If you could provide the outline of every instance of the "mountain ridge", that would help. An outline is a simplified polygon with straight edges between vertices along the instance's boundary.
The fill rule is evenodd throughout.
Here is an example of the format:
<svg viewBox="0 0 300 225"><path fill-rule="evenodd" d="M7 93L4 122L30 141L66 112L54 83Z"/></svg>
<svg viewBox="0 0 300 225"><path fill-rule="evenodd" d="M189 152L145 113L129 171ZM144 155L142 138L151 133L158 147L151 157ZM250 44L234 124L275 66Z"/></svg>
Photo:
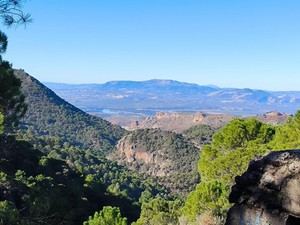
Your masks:
<svg viewBox="0 0 300 225"><path fill-rule="evenodd" d="M114 84L127 83L139 84L143 83L150 84L182 84L195 86L199 86L208 87L216 89L221 88L216 85L210 84L206 85L202 85L195 83L185 82L169 79L151 79L147 80L138 81L132 80L115 80L109 81L102 83L93 83L95 82L89 83L76 83L56 82L48 82L46 81L42 82L43 84L48 85L57 85L76 86L88 86L92 85L97 86L102 86Z"/></svg>
<svg viewBox="0 0 300 225"><path fill-rule="evenodd" d="M85 149L89 148L99 152L105 152L110 151L117 142L124 134L125 130L118 126L98 117L90 115L79 109L58 96L50 89L45 86L37 80L22 70L15 70L15 74L22 82L22 91L25 97L28 108L26 113L20 124L20 129L25 131L29 130L33 135L41 137L46 136L58 137L66 142Z"/></svg>
<svg viewBox="0 0 300 225"><path fill-rule="evenodd" d="M87 112L101 115L105 109L125 112L140 112L148 115L160 111L197 111L227 113L237 115L247 115L262 114L271 111L277 111L285 113L294 113L300 106L300 91L270 91L246 88L222 88L209 85L201 85L170 80L157 80L139 81L113 81L102 84L74 84L44 83L51 89L64 99Z"/></svg>
<svg viewBox="0 0 300 225"><path fill-rule="evenodd" d="M45 86L49 85L50 86L54 85L65 86L102 86L110 84L127 83L134 83L139 84L144 83L153 84L157 83L174 84L184 84L188 85L204 87L208 87L214 89L236 90L249 90L260 91L264 91L272 93L300 93L300 90L275 90L259 88L243 87L231 87L221 86L213 84L202 84L190 82L176 80L170 79L160 79L152 78L154 79L140 80L114 80L103 82L98 82L76 83L60 82L50 81L41 81Z"/></svg>

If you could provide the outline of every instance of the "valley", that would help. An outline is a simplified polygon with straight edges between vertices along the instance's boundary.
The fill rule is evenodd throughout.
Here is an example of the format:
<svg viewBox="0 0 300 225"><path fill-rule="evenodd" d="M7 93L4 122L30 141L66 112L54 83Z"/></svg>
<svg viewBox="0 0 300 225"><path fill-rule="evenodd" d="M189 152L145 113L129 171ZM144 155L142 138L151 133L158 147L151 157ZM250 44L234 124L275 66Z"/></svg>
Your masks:
<svg viewBox="0 0 300 225"><path fill-rule="evenodd" d="M15 137L7 136L1 137L0 146L5 146L2 158L10 163L0 164L0 168L6 180L13 185L22 177L23 185L27 186L28 190L17 186L15 188L31 196L30 185L43 175L40 185L48 179L53 180L52 184L56 191L70 192L71 185L63 182L70 182L71 177L75 178L73 185L81 187L73 193L79 198L73 205L66 205L61 208L62 212L68 211L68 207L75 207L78 216L69 215L70 219L64 219L58 214L54 220L48 218L46 223L53 224L59 221L69 224L79 224L98 208L105 209L106 205L112 206L126 216L126 220L134 225L144 224L153 219L152 213L166 213L163 224L170 220L172 224L179 224L179 220L195 221L196 215L207 212L201 210L201 204L212 204L212 208L225 220L225 213L230 205L228 201L229 188L233 183L231 179L245 171L247 163L256 155L262 155L273 148L288 148L292 145L283 146L279 129L290 129L295 120L294 116L274 111L255 115L238 115L223 113L184 111L175 112L166 111L151 113L147 111L129 114L125 113L119 114L112 110L105 110L106 116L92 115L70 104L23 70L14 70L14 74L21 82L21 91L25 98L27 109L20 121ZM208 199L203 202L202 196L214 194L214 188L220 189L222 195L217 197L224 202L220 205L215 205ZM65 201L63 197L54 193L58 199L54 202L45 198L50 206L43 211L38 211L43 215L48 215L57 202ZM152 208L150 214L144 214L152 204L167 205L177 208L172 211L170 209ZM41 202L48 189L42 188L36 198ZM4 199L19 198L15 193L3 195ZM19 162L18 154L24 154L25 164ZM31 204L17 200L31 209ZM62 191L58 185L67 185ZM198 208L192 208L194 204L200 204ZM21 153L21 148L25 148L27 152ZM2 189L8 189L7 182ZM15 166L9 164L17 160ZM57 176L63 172L64 178ZM208 193L205 188L213 188ZM210 151L215 152L212 159ZM37 172L32 168L39 166ZM241 150L246 151L239 156ZM222 151L230 151L223 155ZM299 146L297 140L294 146ZM11 149L8 155L7 148ZM78 208L78 204L83 206Z"/></svg>
<svg viewBox="0 0 300 225"><path fill-rule="evenodd" d="M123 81L116 81L103 84L88 84L76 85L53 83L44 83L53 90L60 96L84 111L88 113L105 119L113 124L118 125L127 130L146 129L160 129L180 133L196 125L208 125L218 129L235 118L255 117L260 120L268 123L277 124L285 122L291 113L295 112L300 106L300 92L271 92L258 90L244 89L230 89L192 84L169 80L151 80L143 82Z"/></svg>

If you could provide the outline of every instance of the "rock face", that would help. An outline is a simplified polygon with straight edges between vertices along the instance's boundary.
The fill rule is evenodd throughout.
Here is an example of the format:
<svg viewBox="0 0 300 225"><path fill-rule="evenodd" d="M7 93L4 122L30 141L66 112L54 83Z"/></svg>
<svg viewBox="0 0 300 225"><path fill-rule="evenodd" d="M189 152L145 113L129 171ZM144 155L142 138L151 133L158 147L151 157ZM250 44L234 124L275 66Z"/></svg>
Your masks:
<svg viewBox="0 0 300 225"><path fill-rule="evenodd" d="M300 224L300 150L290 150L288 151L272 152L267 156L259 160L251 162L247 171L241 176L236 178L236 184L232 189L230 197L230 201L235 204L230 210L228 214L226 225L292 225Z"/></svg>
<svg viewBox="0 0 300 225"><path fill-rule="evenodd" d="M142 175L150 176L174 193L182 194L184 195L193 189L199 180L197 169L197 163L199 156L199 149L197 148L182 135L167 131L163 131L159 129L140 129L142 130L137 130L123 137L119 142L114 152L110 155L110 159L117 161L121 165L125 166L130 169L136 171Z"/></svg>

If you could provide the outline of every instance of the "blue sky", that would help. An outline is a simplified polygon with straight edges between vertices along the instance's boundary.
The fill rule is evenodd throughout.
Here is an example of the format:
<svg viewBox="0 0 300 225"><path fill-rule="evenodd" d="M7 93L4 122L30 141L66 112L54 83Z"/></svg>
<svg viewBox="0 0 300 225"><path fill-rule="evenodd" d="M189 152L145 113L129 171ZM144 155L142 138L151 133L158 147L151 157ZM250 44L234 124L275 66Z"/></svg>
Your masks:
<svg viewBox="0 0 300 225"><path fill-rule="evenodd" d="M143 80L155 78L164 79L171 79L202 84L213 84L225 87L245 87L275 90L300 90L300 0L294 0L143 0L26 0L25 9L33 15L33 22L25 28L21 26L3 30L9 35L9 48L4 58L11 60L16 68L22 68L42 81L48 81L74 83L100 83L112 80Z"/></svg>

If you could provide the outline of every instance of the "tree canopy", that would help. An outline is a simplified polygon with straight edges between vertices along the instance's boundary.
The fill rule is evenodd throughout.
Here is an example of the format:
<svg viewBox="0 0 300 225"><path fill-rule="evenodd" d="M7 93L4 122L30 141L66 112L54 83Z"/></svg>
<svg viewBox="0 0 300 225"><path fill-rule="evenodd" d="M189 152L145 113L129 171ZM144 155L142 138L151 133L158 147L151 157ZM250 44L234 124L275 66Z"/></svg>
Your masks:
<svg viewBox="0 0 300 225"><path fill-rule="evenodd" d="M5 121L4 125L6 130L9 130L17 124L19 119L23 116L26 110L26 105L24 101L25 99L21 91L21 81L15 77L14 73L10 66L7 62L0 62L0 111L4 117Z"/></svg>
<svg viewBox="0 0 300 225"><path fill-rule="evenodd" d="M283 125L276 128L276 134L273 141L269 144L269 148L276 150L291 149L299 149L300 147L300 111L299 111L294 115L296 116L291 117L287 123Z"/></svg>
<svg viewBox="0 0 300 225"><path fill-rule="evenodd" d="M2 60L2 54L6 52L8 43L8 39L5 33L0 30L0 112L5 119L5 129L8 130L16 125L20 117L23 116L26 110L26 106L24 102L24 97L21 92L21 84L20 80L15 77L11 65L7 62ZM29 14L22 12L22 6L23 0L0 0L0 18L5 26L10 26L14 24L20 24L24 23L29 22L31 18ZM3 124L3 117L2 122Z"/></svg>
<svg viewBox="0 0 300 225"><path fill-rule="evenodd" d="M173 225L177 225L179 221L178 220L180 214L181 202L178 200L173 201L169 201L159 197L159 198L150 199L150 200L144 202L143 201L141 214L139 220L136 222L132 224L135 225L168 225L172 224Z"/></svg>
<svg viewBox="0 0 300 225"><path fill-rule="evenodd" d="M223 218L225 218L227 210L230 206L228 199L230 188L234 182L235 177L242 174L247 168L250 161L256 157L265 154L268 150L267 144L271 141L275 133L275 128L251 118L249 119L235 119L214 134L211 144L205 146L201 152L198 164L199 172L201 176L201 182L197 187L188 197L183 210L183 214L190 220L195 220L197 215L199 215L205 212L212 212L213 215Z"/></svg>
<svg viewBox="0 0 300 225"><path fill-rule="evenodd" d="M19 225L19 213L15 206L12 202L8 201L0 201L0 224L6 225L4 224L15 225Z"/></svg>
<svg viewBox="0 0 300 225"><path fill-rule="evenodd" d="M0 31L0 54L6 53L5 52L7 48L8 42L8 40L6 34ZM1 58L1 54L0 56Z"/></svg>
<svg viewBox="0 0 300 225"><path fill-rule="evenodd" d="M84 225L127 225L127 219L122 217L120 212L119 208L107 206L102 209L102 211L98 212L95 213L93 217L89 217L89 220L85 222L84 221Z"/></svg>
<svg viewBox="0 0 300 225"><path fill-rule="evenodd" d="M31 15L27 13L25 13L22 9L22 4L25 0L0 0L0 20L1 18L3 24L7 26L15 25L20 24L24 24L31 21ZM6 34L1 31L0 32L0 61L2 61L2 57L1 54L5 53L7 48L8 43L8 39L6 35Z"/></svg>

